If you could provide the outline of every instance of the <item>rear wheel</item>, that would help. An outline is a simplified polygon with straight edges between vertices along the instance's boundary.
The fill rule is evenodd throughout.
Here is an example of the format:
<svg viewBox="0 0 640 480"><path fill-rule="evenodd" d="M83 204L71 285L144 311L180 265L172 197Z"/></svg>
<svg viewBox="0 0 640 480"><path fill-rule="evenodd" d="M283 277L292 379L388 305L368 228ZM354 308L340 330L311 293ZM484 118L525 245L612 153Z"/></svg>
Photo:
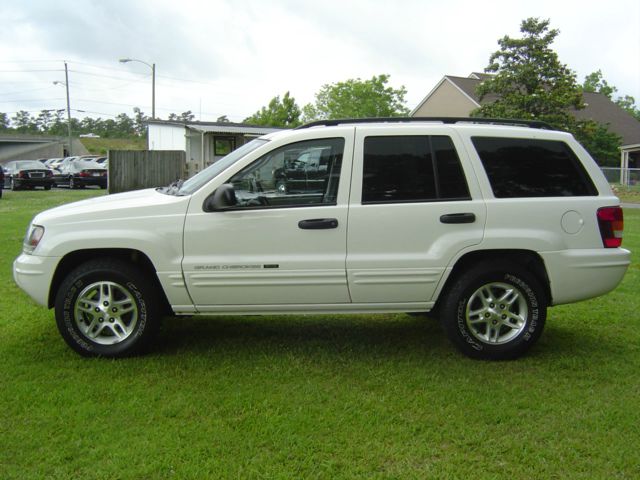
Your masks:
<svg viewBox="0 0 640 480"><path fill-rule="evenodd" d="M129 264L116 259L102 259L86 262L70 273L62 283L56 295L55 308L56 323L63 338L72 349L84 356L123 357L139 353L146 348L159 327L160 312L157 292L142 272Z"/></svg>
<svg viewBox="0 0 640 480"><path fill-rule="evenodd" d="M448 291L441 306L441 319L445 330L449 338L462 353L473 358L494 360L513 359L521 356L536 343L542 332L546 318L547 299L545 292L537 278L518 264L495 262L482 262L458 277Z"/></svg>
<svg viewBox="0 0 640 480"><path fill-rule="evenodd" d="M44 188L46 190L51 190L52 186L53 185L45 185Z"/></svg>

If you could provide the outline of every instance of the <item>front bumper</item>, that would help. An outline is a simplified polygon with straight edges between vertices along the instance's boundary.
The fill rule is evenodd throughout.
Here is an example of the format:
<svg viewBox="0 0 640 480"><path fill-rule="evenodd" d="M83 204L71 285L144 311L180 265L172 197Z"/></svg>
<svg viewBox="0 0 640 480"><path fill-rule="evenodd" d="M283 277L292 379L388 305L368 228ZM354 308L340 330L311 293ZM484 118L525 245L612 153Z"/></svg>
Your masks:
<svg viewBox="0 0 640 480"><path fill-rule="evenodd" d="M602 248L594 249L570 250L540 253L545 264L549 279L553 305L565 304L600 296L616 288L623 278L631 260L631 254L628 250L621 248Z"/></svg>
<svg viewBox="0 0 640 480"><path fill-rule="evenodd" d="M45 257L34 255L28 255L23 253L14 260L13 267L13 274L15 283L40 305L48 306L48 302L49 292L53 276L60 259L59 257Z"/></svg>

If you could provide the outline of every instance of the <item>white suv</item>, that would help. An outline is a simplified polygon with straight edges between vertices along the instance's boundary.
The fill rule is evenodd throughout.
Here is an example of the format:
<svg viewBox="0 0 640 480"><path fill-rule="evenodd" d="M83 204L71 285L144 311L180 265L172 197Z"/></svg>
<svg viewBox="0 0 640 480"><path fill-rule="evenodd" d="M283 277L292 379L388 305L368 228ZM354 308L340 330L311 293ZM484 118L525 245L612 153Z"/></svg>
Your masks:
<svg viewBox="0 0 640 480"><path fill-rule="evenodd" d="M498 359L519 357L541 336L548 307L600 296L618 286L630 262L630 253L621 247L623 225L622 210L599 168L570 134L542 129L537 123L442 119L320 121L253 140L185 182L166 187L107 196L66 205L37 214L29 228L22 253L14 263L14 280L37 302L54 310L58 327L66 342L79 354L118 357L139 352L150 343L163 315L218 315L330 313L437 312L450 339L464 353L475 358ZM296 188L278 188L277 175L307 151L321 152L316 171L296 179Z"/></svg>

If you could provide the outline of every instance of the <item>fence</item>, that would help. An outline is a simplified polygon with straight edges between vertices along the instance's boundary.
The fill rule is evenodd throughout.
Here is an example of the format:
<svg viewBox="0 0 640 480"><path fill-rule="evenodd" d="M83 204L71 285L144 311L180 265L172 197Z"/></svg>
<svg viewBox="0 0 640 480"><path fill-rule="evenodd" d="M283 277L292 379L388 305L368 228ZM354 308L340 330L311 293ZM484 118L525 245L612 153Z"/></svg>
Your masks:
<svg viewBox="0 0 640 480"><path fill-rule="evenodd" d="M109 193L115 193L167 185L181 178L186 178L186 160L184 151L163 151L159 150L147 151L117 150L109 150L109 164L108 179Z"/></svg>
<svg viewBox="0 0 640 480"><path fill-rule="evenodd" d="M619 184L631 187L637 186L640 187L640 168L633 168L625 169L610 167L602 167L601 169L610 184Z"/></svg>

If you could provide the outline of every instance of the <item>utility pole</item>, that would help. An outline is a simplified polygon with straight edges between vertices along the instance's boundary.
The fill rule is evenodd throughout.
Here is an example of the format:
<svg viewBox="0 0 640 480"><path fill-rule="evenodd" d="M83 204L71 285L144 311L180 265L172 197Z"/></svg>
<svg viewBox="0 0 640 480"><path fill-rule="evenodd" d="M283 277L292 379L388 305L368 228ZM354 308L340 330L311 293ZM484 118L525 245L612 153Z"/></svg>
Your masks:
<svg viewBox="0 0 640 480"><path fill-rule="evenodd" d="M155 119L155 79L156 65L154 62L152 65L152 119Z"/></svg>
<svg viewBox="0 0 640 480"><path fill-rule="evenodd" d="M68 67L67 62L64 62L65 70L65 79L66 95L67 105L68 127L68 136L69 148L68 152L70 157L72 154L72 140L71 125L70 102L69 86L68 71Z"/></svg>

